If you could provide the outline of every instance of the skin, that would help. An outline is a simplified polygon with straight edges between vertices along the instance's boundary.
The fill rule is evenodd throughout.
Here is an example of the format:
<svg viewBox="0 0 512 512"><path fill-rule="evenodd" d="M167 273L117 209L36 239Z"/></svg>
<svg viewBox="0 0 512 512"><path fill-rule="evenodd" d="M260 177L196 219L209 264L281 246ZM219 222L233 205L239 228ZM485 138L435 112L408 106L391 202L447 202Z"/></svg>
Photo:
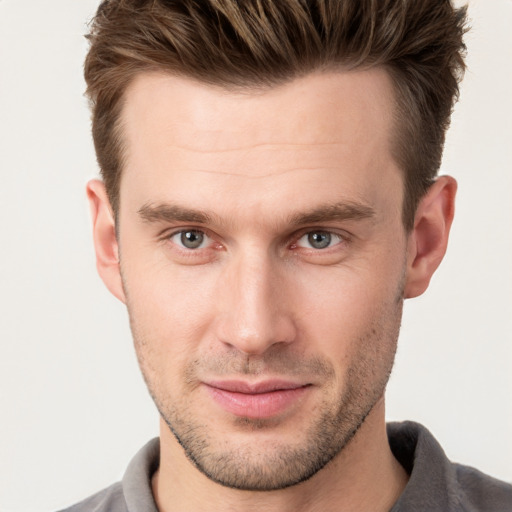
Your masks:
<svg viewBox="0 0 512 512"><path fill-rule="evenodd" d="M142 74L128 87L122 119L127 156L121 182L117 238L113 217L102 182L94 181L87 185L93 219L98 271L110 291L127 305L137 354L145 380L161 415L161 464L152 481L159 510L278 510L282 511L389 510L406 485L407 476L389 449L385 431L384 392L394 358L404 298L422 294L445 252L452 218L456 186L454 179L441 176L419 204L412 232L405 233L402 221L403 175L391 156L393 89L385 70L375 70L314 74L265 91L229 91L158 73ZM232 413L213 398L211 384L221 379L253 385L283 378L303 389L288 405L269 415ZM190 249L184 233L200 245ZM319 247L314 237L328 244Z"/></svg>

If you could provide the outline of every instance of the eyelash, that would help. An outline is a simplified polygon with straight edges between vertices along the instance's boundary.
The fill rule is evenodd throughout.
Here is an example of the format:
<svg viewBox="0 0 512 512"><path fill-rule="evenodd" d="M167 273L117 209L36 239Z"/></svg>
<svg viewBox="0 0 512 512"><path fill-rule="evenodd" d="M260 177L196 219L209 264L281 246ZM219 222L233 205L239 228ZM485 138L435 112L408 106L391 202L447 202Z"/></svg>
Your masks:
<svg viewBox="0 0 512 512"><path fill-rule="evenodd" d="M292 250L302 250L318 254L330 252L338 246L347 244L351 241L351 237L346 233L341 233L324 228L315 228L317 229L306 228L295 234L292 238L293 242L288 244L287 247ZM192 257L197 256L199 252L211 248L213 241L215 245L215 236L203 228L197 227L191 227L189 228L184 228L172 231L173 232L163 234L160 239L164 242L170 242L184 254ZM195 232L200 233L211 240L207 247L189 248L171 240L178 235L182 235L188 232ZM314 234L326 234L338 240L337 242L324 248L304 247L299 245L300 240L308 235ZM217 249L223 248L221 243L216 243L217 247L213 247Z"/></svg>
<svg viewBox="0 0 512 512"><path fill-rule="evenodd" d="M183 228L174 230L170 232L165 232L158 237L161 242L166 244L170 243L174 248L175 250L179 251L181 257L192 258L204 258L204 251L208 249L221 249L223 244L215 242L215 238L209 231L199 227L190 227L188 228ZM173 238L188 232L192 232L201 233L210 240L209 244L205 247L199 247L195 249L188 248L173 241Z"/></svg>
<svg viewBox="0 0 512 512"><path fill-rule="evenodd" d="M170 235L169 240L171 240L180 235L181 235L181 237L186 234L190 234L194 233L199 234L205 238L207 240L201 240L200 246L201 245L209 239L211 239L204 231L196 229L189 229L187 230L182 230L174 233ZM184 249L194 250L198 250L202 248L204 248L199 246L194 248L184 246L183 242L181 245L176 242L172 242Z"/></svg>
<svg viewBox="0 0 512 512"><path fill-rule="evenodd" d="M323 229L319 228L321 229L316 229L304 231L300 234L290 246L291 249L295 249L299 247L305 250L311 251L314 253L324 253L329 252L330 249L334 249L338 246L345 243L349 243L349 237L333 231L327 229ZM308 237L315 234L318 235L318 234L327 235L328 237L328 245L325 247L305 247L300 245L299 243L303 238ZM311 239L307 241L311 246ZM330 242L332 241L336 242L331 245Z"/></svg>

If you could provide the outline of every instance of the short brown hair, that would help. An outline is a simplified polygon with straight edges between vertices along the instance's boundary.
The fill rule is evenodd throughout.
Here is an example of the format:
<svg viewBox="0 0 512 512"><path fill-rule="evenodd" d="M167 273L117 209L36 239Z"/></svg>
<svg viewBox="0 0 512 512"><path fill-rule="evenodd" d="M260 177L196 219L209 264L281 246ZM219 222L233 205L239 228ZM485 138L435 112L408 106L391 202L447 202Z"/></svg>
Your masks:
<svg viewBox="0 0 512 512"><path fill-rule="evenodd" d="M418 202L435 179L440 165L444 141L453 105L458 96L458 85L464 70L464 52L463 35L466 29L466 8L452 8L449 0L103 0L89 29L90 49L85 62L85 77L92 110L92 128L97 157L113 210L117 214L119 203L119 184L123 163L123 142L119 124L125 90L136 75L144 71L162 71L225 87L270 87L317 70L347 69L380 66L387 68L394 83L396 107L393 155L405 174L405 198L403 206L403 218L406 229L411 229Z"/></svg>

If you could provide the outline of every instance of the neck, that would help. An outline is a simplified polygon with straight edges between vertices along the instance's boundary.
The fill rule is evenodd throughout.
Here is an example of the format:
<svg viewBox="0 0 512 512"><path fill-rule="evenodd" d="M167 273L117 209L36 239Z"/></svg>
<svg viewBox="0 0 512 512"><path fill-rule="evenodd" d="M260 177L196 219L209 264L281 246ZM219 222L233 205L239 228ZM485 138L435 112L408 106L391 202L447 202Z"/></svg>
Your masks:
<svg viewBox="0 0 512 512"><path fill-rule="evenodd" d="M160 467L152 479L153 493L160 512L170 512L174 510L190 511L204 509L212 512L265 510L271 512L325 512L347 510L382 512L389 511L405 487L408 477L405 471L393 456L389 447L385 425L383 398L374 408L351 441L334 459L307 481L285 489L267 492L257 491L244 491L227 488L208 479L189 461L165 423L161 422L161 442Z"/></svg>

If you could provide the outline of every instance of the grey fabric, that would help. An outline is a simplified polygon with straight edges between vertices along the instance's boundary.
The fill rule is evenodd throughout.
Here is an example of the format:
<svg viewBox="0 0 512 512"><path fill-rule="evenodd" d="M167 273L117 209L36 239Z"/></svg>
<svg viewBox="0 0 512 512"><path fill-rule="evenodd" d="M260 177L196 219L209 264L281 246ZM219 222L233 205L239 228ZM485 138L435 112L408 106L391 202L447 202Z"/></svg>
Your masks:
<svg viewBox="0 0 512 512"><path fill-rule="evenodd" d="M118 482L69 508L61 512L158 512L152 493L151 484L151 477L158 467L159 463L159 438L154 438L141 449L130 462L123 477L122 482Z"/></svg>
<svg viewBox="0 0 512 512"><path fill-rule="evenodd" d="M405 422L401 423L388 423L387 429L390 446L395 457L411 476L404 491L390 512L430 512L434 511L465 512L512 512L512 485L495 479L473 468L452 463L448 459L440 445L426 428L414 422Z"/></svg>
<svg viewBox="0 0 512 512"><path fill-rule="evenodd" d="M404 492L389 512L512 512L512 486L488 476L470 467L450 463L441 447L427 429L417 423L404 422L402 423L391 423L387 426L389 442L394 455L411 476ZM140 450L130 463L121 482L117 483L62 512L158 512L151 492L151 477L158 467L159 461L159 439L153 439Z"/></svg>

